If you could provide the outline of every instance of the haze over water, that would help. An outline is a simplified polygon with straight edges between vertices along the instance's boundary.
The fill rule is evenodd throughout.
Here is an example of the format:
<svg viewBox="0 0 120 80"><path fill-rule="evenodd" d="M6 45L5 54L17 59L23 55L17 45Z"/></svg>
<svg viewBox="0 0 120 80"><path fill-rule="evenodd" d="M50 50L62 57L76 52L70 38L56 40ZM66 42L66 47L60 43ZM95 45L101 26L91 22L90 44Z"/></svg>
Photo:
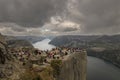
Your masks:
<svg viewBox="0 0 120 80"><path fill-rule="evenodd" d="M44 40L37 42L34 44L32 45L36 48L42 50L52 50L50 49L55 48L55 46L48 43L52 40L48 39L44 39Z"/></svg>

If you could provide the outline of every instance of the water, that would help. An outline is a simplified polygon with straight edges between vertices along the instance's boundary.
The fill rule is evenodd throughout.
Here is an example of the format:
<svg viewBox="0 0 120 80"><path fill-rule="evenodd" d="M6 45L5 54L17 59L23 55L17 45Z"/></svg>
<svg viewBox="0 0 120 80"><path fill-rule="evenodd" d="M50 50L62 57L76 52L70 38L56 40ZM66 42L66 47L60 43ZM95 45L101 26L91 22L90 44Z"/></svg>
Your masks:
<svg viewBox="0 0 120 80"><path fill-rule="evenodd" d="M120 80L120 69L110 63L107 62L101 59L93 57L88 57L88 63L87 72L88 70L87 75L87 80Z"/></svg>
<svg viewBox="0 0 120 80"><path fill-rule="evenodd" d="M104 61L105 60L98 59L100 58L90 57L88 55L88 62L87 66L88 64L87 69L87 80L120 80L120 69L113 65L109 63ZM42 50L47 50L48 49L49 50L55 47L55 46L48 44L50 41L50 39L45 39L45 40L38 42L34 44L34 47L38 48Z"/></svg>
<svg viewBox="0 0 120 80"><path fill-rule="evenodd" d="M44 40L37 42L34 44L32 45L36 48L42 50L52 50L50 49L55 48L55 46L48 43L52 40L48 39L44 39Z"/></svg>

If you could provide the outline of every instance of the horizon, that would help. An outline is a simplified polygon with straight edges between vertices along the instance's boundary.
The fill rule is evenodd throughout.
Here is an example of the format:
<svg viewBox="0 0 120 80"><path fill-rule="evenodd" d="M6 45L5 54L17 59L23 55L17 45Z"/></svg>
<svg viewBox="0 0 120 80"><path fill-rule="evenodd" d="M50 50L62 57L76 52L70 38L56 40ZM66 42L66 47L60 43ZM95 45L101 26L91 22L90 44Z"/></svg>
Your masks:
<svg viewBox="0 0 120 80"><path fill-rule="evenodd" d="M27 36L34 37L51 37L64 36L115 36L120 35L120 34L69 34L57 35L10 35L4 34L0 33L5 36L9 36L16 37L16 36L23 37Z"/></svg>

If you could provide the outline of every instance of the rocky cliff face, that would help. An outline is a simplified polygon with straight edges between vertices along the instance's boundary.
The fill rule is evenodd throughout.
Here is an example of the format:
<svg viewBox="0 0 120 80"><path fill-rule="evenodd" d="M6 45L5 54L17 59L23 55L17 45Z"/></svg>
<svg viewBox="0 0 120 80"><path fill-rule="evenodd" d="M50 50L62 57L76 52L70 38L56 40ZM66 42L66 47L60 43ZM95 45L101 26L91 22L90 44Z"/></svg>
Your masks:
<svg viewBox="0 0 120 80"><path fill-rule="evenodd" d="M12 64L9 63L10 59L11 61L11 56L10 56L8 51L7 44L3 36L0 34L0 80L2 80L2 79L7 77L11 75L12 74L12 70L13 68Z"/></svg>
<svg viewBox="0 0 120 80"><path fill-rule="evenodd" d="M8 53L7 55L7 44L3 36L0 34L0 63L3 64L5 63Z"/></svg>
<svg viewBox="0 0 120 80"><path fill-rule="evenodd" d="M86 73L87 60L87 56L86 52L78 52L72 55L66 60L64 61L61 69L61 72L57 80L86 80L86 75L87 71Z"/></svg>
<svg viewBox="0 0 120 80"><path fill-rule="evenodd" d="M19 66L17 65L19 65L18 62L14 62L12 55L9 53L7 41L6 43L4 36L0 34L0 80L17 80L17 74L18 76L17 72L19 72L19 73L22 72L21 70ZM20 71L18 71L19 69L20 69Z"/></svg>

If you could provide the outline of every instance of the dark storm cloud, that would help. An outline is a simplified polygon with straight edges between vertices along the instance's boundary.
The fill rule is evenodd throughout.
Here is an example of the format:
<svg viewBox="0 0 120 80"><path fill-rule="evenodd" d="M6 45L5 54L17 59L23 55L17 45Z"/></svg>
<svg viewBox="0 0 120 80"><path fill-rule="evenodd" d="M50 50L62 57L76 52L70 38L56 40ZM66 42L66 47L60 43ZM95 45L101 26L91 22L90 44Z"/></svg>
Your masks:
<svg viewBox="0 0 120 80"><path fill-rule="evenodd" d="M48 29L59 32L70 32L78 30L78 35L79 33L79 32L85 34L90 34L88 33L97 34L97 33L108 34L119 33L120 29L120 0L0 0L0 23L12 23L16 24L14 26L9 24L4 24L6 28L11 27L12 30L15 31L24 31L24 33L27 29L27 27L31 27L31 30L34 26L34 28L41 27L45 24L45 25L51 22L49 21L51 17L54 17L58 16L58 19L53 20L54 25L51 26L46 28L47 29ZM62 25L61 27L57 27L56 24L60 24L65 21L69 21L73 23L75 22L76 23L80 25L80 30L79 28L71 27L66 27ZM32 30L31 33L32 35Z"/></svg>
<svg viewBox="0 0 120 80"><path fill-rule="evenodd" d="M75 11L80 13L80 15L78 18L78 14L76 18L76 14L70 13L69 13L72 18L68 18L70 19L77 22L81 24L81 28L84 34L85 33L104 33L102 34L106 33L104 34L109 33L118 33L120 30L120 0L76 0L76 2L77 6L74 8L78 9Z"/></svg>
<svg viewBox="0 0 120 80"><path fill-rule="evenodd" d="M66 0L0 0L0 20L1 24L3 22L9 22L16 23L22 26L27 27L32 27L41 26L46 22L48 21L51 16L59 14L63 10L65 5L65 1L68 1Z"/></svg>

